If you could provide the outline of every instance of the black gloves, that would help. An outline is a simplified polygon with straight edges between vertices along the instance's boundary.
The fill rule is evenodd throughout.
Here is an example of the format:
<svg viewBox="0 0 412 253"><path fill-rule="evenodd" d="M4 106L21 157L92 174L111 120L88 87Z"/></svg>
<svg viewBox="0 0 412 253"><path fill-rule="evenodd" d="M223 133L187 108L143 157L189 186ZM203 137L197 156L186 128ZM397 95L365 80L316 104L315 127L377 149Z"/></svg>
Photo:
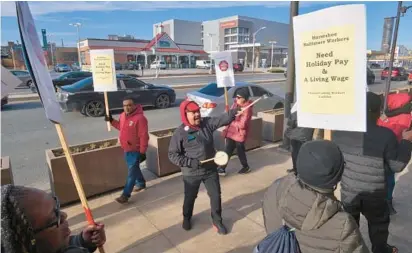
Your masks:
<svg viewBox="0 0 412 253"><path fill-rule="evenodd" d="M189 167L193 169L197 169L199 168L201 164L199 160L197 159L190 159L190 162Z"/></svg>
<svg viewBox="0 0 412 253"><path fill-rule="evenodd" d="M106 121L111 122L113 121L113 120L112 116L109 112L109 115L105 115L105 121L108 122Z"/></svg>
<svg viewBox="0 0 412 253"><path fill-rule="evenodd" d="M143 154L140 154L140 158L139 163L141 163L145 161L146 159L147 158L145 153L141 153Z"/></svg>

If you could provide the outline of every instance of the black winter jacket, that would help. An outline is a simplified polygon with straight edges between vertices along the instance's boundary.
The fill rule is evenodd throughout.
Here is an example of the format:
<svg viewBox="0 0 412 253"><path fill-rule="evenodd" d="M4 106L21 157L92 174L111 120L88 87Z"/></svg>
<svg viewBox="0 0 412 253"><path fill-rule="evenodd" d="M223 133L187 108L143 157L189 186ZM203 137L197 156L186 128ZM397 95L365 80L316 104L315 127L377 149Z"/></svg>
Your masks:
<svg viewBox="0 0 412 253"><path fill-rule="evenodd" d="M81 234L73 236L70 237L69 246L61 252L64 253L89 253L96 252L94 251L98 248L93 244L90 244L85 242Z"/></svg>
<svg viewBox="0 0 412 253"><path fill-rule="evenodd" d="M286 132L288 133L288 137L292 140L295 140L303 142L311 141L313 138L314 129L312 128L297 127L297 112L295 112L291 114L291 118L289 119L287 123L288 129Z"/></svg>
<svg viewBox="0 0 412 253"><path fill-rule="evenodd" d="M198 168L192 168L195 163L194 160L200 161L215 157L216 151L214 147L213 132L219 128L230 124L238 111L236 109L228 111L230 113L225 113L218 117L202 118L200 128L198 131L190 128L188 130L183 124L176 129L171 139L169 146L169 151L168 156L170 161L174 164L180 167L184 176L201 176L217 170L217 166L213 161L203 164Z"/></svg>
<svg viewBox="0 0 412 253"><path fill-rule="evenodd" d="M350 203L358 198L377 199L385 199L387 192L386 178L389 172L401 172L407 165L411 157L412 146L410 141L402 140L399 144L392 130L378 126L373 122L368 122L367 132L365 133L334 131L331 139L340 147L344 155L346 163L341 182L341 201L345 203Z"/></svg>

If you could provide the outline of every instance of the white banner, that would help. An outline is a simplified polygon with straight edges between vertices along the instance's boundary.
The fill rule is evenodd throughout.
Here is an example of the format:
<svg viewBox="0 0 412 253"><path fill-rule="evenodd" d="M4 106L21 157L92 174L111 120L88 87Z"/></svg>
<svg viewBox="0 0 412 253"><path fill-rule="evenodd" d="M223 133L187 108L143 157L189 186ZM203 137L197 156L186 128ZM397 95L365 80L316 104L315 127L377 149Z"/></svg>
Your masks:
<svg viewBox="0 0 412 253"><path fill-rule="evenodd" d="M93 81L94 91L99 92L104 92L117 91L117 86L115 66L114 57L114 49L105 49L103 50L90 50L91 68L92 73L93 77Z"/></svg>
<svg viewBox="0 0 412 253"><path fill-rule="evenodd" d="M55 90L44 56L44 52L41 46L36 27L27 2L16 1L16 5L19 29L23 46L23 50L27 53L26 65L34 81L37 86L37 90L39 94L46 113L47 118L52 121L61 124L62 118L60 107L56 99Z"/></svg>
<svg viewBox="0 0 412 253"><path fill-rule="evenodd" d="M221 52L213 53L212 56L215 62L215 69L217 81L217 87L231 87L235 86L234 74L232 58L231 52L227 51L223 51L225 52Z"/></svg>
<svg viewBox="0 0 412 253"><path fill-rule="evenodd" d="M298 126L333 130L354 131L366 132L366 89L367 85L366 38L366 11L364 5L343 5L293 17L295 48L297 105L298 109Z"/></svg>

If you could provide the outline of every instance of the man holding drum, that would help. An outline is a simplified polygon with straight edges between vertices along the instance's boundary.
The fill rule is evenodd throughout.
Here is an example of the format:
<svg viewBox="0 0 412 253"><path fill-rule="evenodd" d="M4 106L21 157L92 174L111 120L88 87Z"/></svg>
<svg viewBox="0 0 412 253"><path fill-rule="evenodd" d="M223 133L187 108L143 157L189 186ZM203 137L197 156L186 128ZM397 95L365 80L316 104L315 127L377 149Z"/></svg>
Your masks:
<svg viewBox="0 0 412 253"><path fill-rule="evenodd" d="M210 198L211 206L211 213L213 225L219 234L227 234L227 231L222 222L221 211L221 196L220 183L216 165L212 158L215 157L216 152L214 147L213 136L213 132L219 128L229 124L235 119L238 109L233 109L219 117L207 118L201 118L200 111L200 107L195 102L186 100L181 103L180 108L181 118L183 124L176 129L170 142L169 149L169 158L171 162L181 168L183 177L185 194L183 208L183 229L187 230L191 230L191 218L193 214L194 203L198 193L200 185L203 182Z"/></svg>

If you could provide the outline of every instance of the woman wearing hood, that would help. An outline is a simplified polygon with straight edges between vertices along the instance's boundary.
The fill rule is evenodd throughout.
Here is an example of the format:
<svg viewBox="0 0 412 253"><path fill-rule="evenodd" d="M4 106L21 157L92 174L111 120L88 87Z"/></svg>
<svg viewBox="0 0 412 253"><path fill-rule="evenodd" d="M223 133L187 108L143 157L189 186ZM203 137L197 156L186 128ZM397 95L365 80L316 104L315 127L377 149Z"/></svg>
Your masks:
<svg viewBox="0 0 412 253"><path fill-rule="evenodd" d="M387 100L388 106L388 110L377 120L377 125L388 128L392 130L396 136L399 142L402 140L402 133L407 130L411 127L412 118L411 113L411 96L406 93L399 93L397 94L389 94ZM387 200L390 213L392 215L396 214L396 210L394 209L392 200L393 198L393 193L395 185L395 174L389 169L386 171L388 175L387 177L388 193Z"/></svg>
<svg viewBox="0 0 412 253"><path fill-rule="evenodd" d="M295 228L295 233L302 253L344 253L348 252L355 253L365 253L369 252L362 237L356 222L352 216L343 210L341 204L334 195L337 184L341 179L345 164L342 153L336 144L330 141L321 140L306 142L300 149L297 161L297 176L292 173L275 181L266 192L263 202L263 213L266 232L269 234L279 229L284 224L291 228Z"/></svg>
<svg viewBox="0 0 412 253"><path fill-rule="evenodd" d="M233 109L219 117L206 118L202 118L200 112L200 107L193 101L184 100L180 106L181 119L183 124L175 130L169 145L169 160L174 164L181 167L183 177L184 187L183 222L182 227L186 230L191 230L191 218L193 214L194 203L198 193L200 185L203 182L210 198L211 208L211 214L213 225L219 234L227 234L227 231L222 222L221 209L221 193L219 177L217 170L217 165L212 161L202 164L201 161L215 157L216 152L213 140L213 132L219 128L229 124L235 119L238 109Z"/></svg>

